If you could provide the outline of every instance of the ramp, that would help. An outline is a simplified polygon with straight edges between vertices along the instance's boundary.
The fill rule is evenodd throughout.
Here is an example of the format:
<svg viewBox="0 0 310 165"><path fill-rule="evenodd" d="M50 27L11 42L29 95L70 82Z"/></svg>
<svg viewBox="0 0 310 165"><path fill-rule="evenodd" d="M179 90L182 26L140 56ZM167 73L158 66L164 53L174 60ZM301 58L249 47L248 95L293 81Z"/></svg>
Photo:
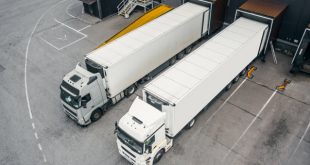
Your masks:
<svg viewBox="0 0 310 165"><path fill-rule="evenodd" d="M114 40L115 40L120 37L130 32L147 23L151 21L172 10L172 7L165 5L162 4L149 11L140 17L132 23L116 34L109 39L98 46L97 48L99 48Z"/></svg>

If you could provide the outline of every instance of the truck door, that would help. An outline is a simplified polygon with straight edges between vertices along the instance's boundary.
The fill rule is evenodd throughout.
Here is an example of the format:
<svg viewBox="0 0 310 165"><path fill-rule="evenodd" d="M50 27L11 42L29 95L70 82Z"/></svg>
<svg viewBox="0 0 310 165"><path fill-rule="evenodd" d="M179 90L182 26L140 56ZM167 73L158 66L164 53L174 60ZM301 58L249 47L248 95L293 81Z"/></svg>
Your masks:
<svg viewBox="0 0 310 165"><path fill-rule="evenodd" d="M89 93L87 94L83 96L82 95L81 102L81 106L82 104L81 110L83 117L87 119L89 117L85 117L88 116L92 115L90 113L92 108L91 108L93 105L92 97L90 93Z"/></svg>

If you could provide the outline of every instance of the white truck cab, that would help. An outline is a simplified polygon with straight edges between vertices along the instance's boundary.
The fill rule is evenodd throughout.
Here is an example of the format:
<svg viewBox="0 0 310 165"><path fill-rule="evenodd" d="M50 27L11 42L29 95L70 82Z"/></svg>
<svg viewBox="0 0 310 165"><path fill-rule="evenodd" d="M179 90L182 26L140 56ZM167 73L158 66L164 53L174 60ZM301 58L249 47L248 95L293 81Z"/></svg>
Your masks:
<svg viewBox="0 0 310 165"><path fill-rule="evenodd" d="M120 119L119 124L116 129L117 135L117 144L120 154L133 164L138 165L149 165L158 162L164 153L166 152L171 148L173 141L165 135L165 122L166 114L157 110L157 109L141 100L138 98L136 98L128 112Z"/></svg>
<svg viewBox="0 0 310 165"><path fill-rule="evenodd" d="M79 63L75 69L70 72L64 77L60 87L61 92L60 97L61 97L61 101L64 107L64 112L71 118L81 125L88 125L91 121L95 121L99 119L103 113L102 108L108 101L106 94L106 90L105 81L101 76L100 72L92 73L83 68Z"/></svg>

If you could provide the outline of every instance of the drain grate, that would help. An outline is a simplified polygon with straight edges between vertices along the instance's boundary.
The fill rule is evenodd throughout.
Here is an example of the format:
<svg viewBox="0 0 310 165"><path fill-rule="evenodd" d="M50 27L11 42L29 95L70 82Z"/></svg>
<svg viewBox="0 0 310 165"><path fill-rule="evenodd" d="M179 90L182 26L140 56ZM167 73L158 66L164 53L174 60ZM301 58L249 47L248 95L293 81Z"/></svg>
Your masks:
<svg viewBox="0 0 310 165"><path fill-rule="evenodd" d="M5 69L1 64L0 67L0 72L3 72Z"/></svg>

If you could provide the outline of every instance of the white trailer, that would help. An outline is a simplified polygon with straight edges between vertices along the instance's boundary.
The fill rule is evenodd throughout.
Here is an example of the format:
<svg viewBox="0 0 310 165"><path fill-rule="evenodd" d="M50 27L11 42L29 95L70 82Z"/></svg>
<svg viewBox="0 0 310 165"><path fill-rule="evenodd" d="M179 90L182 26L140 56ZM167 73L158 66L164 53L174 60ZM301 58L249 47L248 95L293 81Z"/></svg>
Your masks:
<svg viewBox="0 0 310 165"><path fill-rule="evenodd" d="M183 54L182 52L189 53L193 44L208 33L209 17L209 8L204 6L193 3L187 3L173 10L137 29L104 46L89 53L85 58L86 68L78 64L75 69L65 76L61 85L61 98L65 113L75 120L81 125L86 125L99 119L107 108L121 100L124 96L128 96L134 93L137 87L139 80L149 79L164 68L174 63L177 58L182 58Z"/></svg>
<svg viewBox="0 0 310 165"><path fill-rule="evenodd" d="M133 103L128 113L124 115L116 126L117 137L117 143L120 154L133 164L151 164L159 161L163 154L171 148L173 143L173 139L186 125L190 128L194 124L196 115L208 105L220 92L231 84L233 80L237 80L246 67L264 50L264 43L266 42L268 33L268 26L269 25L241 17L218 34L198 48L189 55L153 80L143 88L143 99L137 98Z"/></svg>

